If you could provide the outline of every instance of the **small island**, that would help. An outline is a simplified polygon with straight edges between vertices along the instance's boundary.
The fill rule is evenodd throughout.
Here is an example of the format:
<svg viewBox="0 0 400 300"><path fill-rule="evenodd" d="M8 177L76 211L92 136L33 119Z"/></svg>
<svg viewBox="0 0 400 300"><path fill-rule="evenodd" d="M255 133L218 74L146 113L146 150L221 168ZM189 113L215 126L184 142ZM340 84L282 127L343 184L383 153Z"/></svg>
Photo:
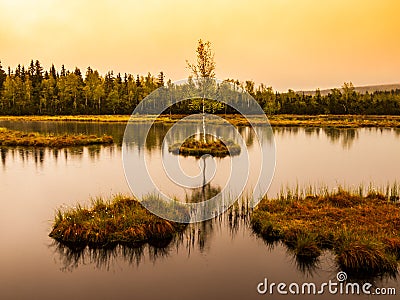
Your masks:
<svg viewBox="0 0 400 300"><path fill-rule="evenodd" d="M400 208L399 197L395 195L388 196L371 190L366 196L341 189L335 193L326 193L322 195L314 195L294 197L292 193L275 200L262 199L251 218L252 229L269 243L282 242L299 261L312 263L316 261L324 250L329 250L334 254L337 265L346 272L357 276L368 275L396 274L400 255Z"/></svg>
<svg viewBox="0 0 400 300"><path fill-rule="evenodd" d="M84 146L102 144L113 144L113 137L108 135L99 136L93 135L86 135L80 134L76 135L68 134L60 135L48 134L48 135L35 132L25 132L7 129L5 128L0 128L0 146L11 146L38 147L48 147L59 148L75 146Z"/></svg>
<svg viewBox="0 0 400 300"><path fill-rule="evenodd" d="M139 245L149 242L160 243L171 240L175 234L185 229L187 225L166 220L155 215L150 212L137 200L128 196L118 195L110 200L105 200L98 198L92 201L92 207L88 208L78 205L74 208L57 211L52 228L49 236L63 244L73 248L81 248L87 246L94 248L109 248L118 245L127 245L132 246ZM151 202L158 200L153 197L149 197L143 200ZM184 209L178 211L179 213L186 214ZM164 203L159 202L161 206Z"/></svg>
<svg viewBox="0 0 400 300"><path fill-rule="evenodd" d="M240 154L241 150L240 146L231 140L225 141L221 139L215 139L207 135L204 141L203 138L197 139L192 136L187 139L182 143L176 143L168 147L169 152L177 155L190 156L201 157L202 155L209 154L219 158L225 157L229 155L232 156Z"/></svg>

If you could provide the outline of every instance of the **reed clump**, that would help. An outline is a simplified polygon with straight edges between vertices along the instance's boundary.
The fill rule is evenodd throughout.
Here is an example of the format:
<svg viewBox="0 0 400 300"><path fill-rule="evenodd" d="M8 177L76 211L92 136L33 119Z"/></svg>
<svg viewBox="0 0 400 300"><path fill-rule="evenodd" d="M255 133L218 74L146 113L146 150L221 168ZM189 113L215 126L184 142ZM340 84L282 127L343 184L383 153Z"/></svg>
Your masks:
<svg viewBox="0 0 400 300"><path fill-rule="evenodd" d="M55 217L53 226L49 236L61 243L75 247L80 246L88 246L96 248L114 247L116 245L139 245L148 242L158 242L171 239L178 232L182 231L187 225L165 220L149 212L140 202L133 198L121 195L117 195L111 200L106 201L100 198L92 201L92 207L88 208L80 206L66 210L58 210ZM180 213L186 213L183 209ZM146 201L151 201L149 197Z"/></svg>
<svg viewBox="0 0 400 300"><path fill-rule="evenodd" d="M230 155L232 156L240 154L241 150L240 146L231 140L223 141L225 140L208 138L204 142L202 138L189 137L182 143L176 143L170 146L168 151L178 155L200 157L203 155L208 154L212 155L216 157L224 157Z"/></svg>
<svg viewBox="0 0 400 300"><path fill-rule="evenodd" d="M269 242L282 241L298 258L314 260L325 250L331 250L335 255L338 266L350 274L363 275L370 274L396 273L400 256L400 202L391 200L398 189L396 185L396 191L392 190L388 195L371 190L364 196L361 190L354 192L345 190L341 188L335 192L324 191L320 194L312 193L294 193L290 191L274 200L264 199L260 202L251 219L251 224L254 231Z"/></svg>
<svg viewBox="0 0 400 300"><path fill-rule="evenodd" d="M91 135L85 135L81 134L75 135L70 134L58 135L49 134L47 135L35 132L23 132L14 130L10 130L5 128L0 128L0 146L12 146L35 147L47 147L60 148L74 146L82 146L102 144L113 144L113 137L106 135L101 136Z"/></svg>

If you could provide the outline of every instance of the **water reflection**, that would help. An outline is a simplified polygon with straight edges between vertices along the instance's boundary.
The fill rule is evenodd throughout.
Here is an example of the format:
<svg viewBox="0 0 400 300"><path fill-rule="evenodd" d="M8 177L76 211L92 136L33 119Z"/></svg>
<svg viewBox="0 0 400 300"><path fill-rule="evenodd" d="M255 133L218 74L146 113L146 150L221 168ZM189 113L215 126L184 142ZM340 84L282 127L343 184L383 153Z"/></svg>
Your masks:
<svg viewBox="0 0 400 300"><path fill-rule="evenodd" d="M146 256L149 257L152 262L155 262L158 258L163 257L168 255L168 246L161 248L149 245L150 244L133 247L125 245L119 245L112 248L99 249L86 247L82 248L76 248L68 246L58 242L55 242L49 246L58 254L61 267L59 268L63 271L72 271L80 266L89 264L94 266L99 269L109 270L111 266L113 266L116 261L121 258L126 261L130 265L134 265L139 266L140 262L144 262Z"/></svg>
<svg viewBox="0 0 400 300"><path fill-rule="evenodd" d="M182 232L177 234L174 238L154 241L133 245L115 244L105 248L96 248L71 244L64 244L54 240L49 246L57 255L61 271L71 271L85 265L93 265L95 268L108 270L121 259L131 266L139 267L139 265L149 260L154 263L158 260L165 258L171 255L181 254L189 257L195 251L202 253L206 253L211 246L211 240L215 232L228 228L231 239L234 239L241 227L244 230L250 230L249 224L250 216L252 211L247 200L243 199L233 206L229 208L227 212L213 219L202 222L189 224L187 228ZM210 188L211 192L215 189Z"/></svg>
<svg viewBox="0 0 400 300"><path fill-rule="evenodd" d="M278 127L274 129L274 135L284 137L289 135L298 136L304 134L305 137L317 138L321 138L321 131L324 135L332 144L340 144L343 149L347 150L351 148L356 140L359 138L359 134L361 130L365 130L367 129L354 128L346 129L323 127L325 128L312 127L308 128L296 127ZM381 130L375 128L372 130Z"/></svg>
<svg viewBox="0 0 400 300"><path fill-rule="evenodd" d="M5 166L6 162L6 158L8 150L7 148L1 148L0 146L0 152L1 160L3 167Z"/></svg>
<svg viewBox="0 0 400 300"><path fill-rule="evenodd" d="M34 164L41 167L46 159L53 159L57 162L60 157L63 157L65 161L74 160L80 160L87 154L93 162L94 161L99 160L101 156L103 150L110 154L114 154L114 146L108 146L94 145L92 146L78 147L74 147L59 149L44 148L22 147L6 147L0 146L0 152L1 162L4 169L7 165L7 161L10 159L14 161L18 160L24 163L34 162Z"/></svg>
<svg viewBox="0 0 400 300"><path fill-rule="evenodd" d="M295 254L289 249L287 249L287 253L291 258L292 263L296 266L297 270L301 272L303 274L309 277L312 277L316 275L318 270L321 268L321 261L320 257L310 259L298 256Z"/></svg>
<svg viewBox="0 0 400 300"><path fill-rule="evenodd" d="M356 129L347 129L327 128L322 129L328 138L333 144L337 143L341 143L343 149L350 149L354 142L359 136L359 131Z"/></svg>
<svg viewBox="0 0 400 300"><path fill-rule="evenodd" d="M0 125L15 130L36 131L44 133L64 134L66 133L77 134L81 133L98 135L107 134L112 135L115 141L115 145L119 150L121 146L125 129L125 124L78 122L22 122L0 121ZM272 129L276 138L283 138L291 136L296 137L304 137L320 139L321 137L325 137L333 144L340 144L344 150L349 150L353 146L355 141L360 138L360 132L383 133L392 133L396 138L400 138L400 128L389 129L379 128L356 128L344 129L334 128L277 127ZM150 154L158 151L161 147L165 136L173 124L154 123L146 136L143 129L144 125L139 123L127 125L131 128L127 131L130 135L135 136L136 144L130 144L124 145L131 149L138 151L139 155L144 151ZM253 146L256 134L265 134L266 131L254 129L246 126L240 126L238 129L248 147ZM38 164L43 163L47 149L45 148L28 149L21 148L20 155L23 160L31 155ZM167 140L169 145L183 140L188 132L201 131L200 125L192 124L185 124L175 137L171 140ZM63 154L66 160L72 154L75 158L83 153L83 148L70 148L66 151L57 149L52 150L54 159L58 159L61 150ZM225 126L209 124L206 131L216 136L228 136L230 133ZM0 153L2 166L6 165L7 157L10 152L14 155L14 148L0 146ZM100 159L101 147L96 145L87 147L90 156L94 159ZM261 140L267 143L271 141L273 137L269 131L266 136L261 136ZM129 134L126 141L133 140L133 138L129 139Z"/></svg>
<svg viewBox="0 0 400 300"><path fill-rule="evenodd" d="M318 281L327 281L335 278L337 269L333 255L324 252L315 264L305 264L299 260L280 243L268 244L254 235L248 225L249 217L242 205L236 204L224 214L211 221L192 225L181 235L167 245L119 246L113 249L76 249L56 244L45 250L43 246L52 241L47 238L54 209L62 205L73 206L77 203L88 204L90 197L102 196L106 198L115 193L129 193L123 173L121 158L121 148L118 143L108 147L84 147L77 151L69 149L44 149L35 155L32 149L0 147L0 158L3 168L0 167L0 192L2 203L2 238L8 242L1 252L3 298L13 299L46 298L70 299L72 295L77 293L88 299L115 296L115 291L106 288L117 285L119 298L130 298L133 294L142 299L161 298L175 293L177 282L192 299L206 299L212 289L214 298L247 299L256 299L255 284L265 276L274 281L299 282L308 281L307 275ZM356 135L348 134L349 150L342 151L342 136L346 134L344 129L336 130L339 138L331 140L323 128L275 128L275 137L279 156L274 181L268 193L273 198L283 186L328 185L335 188L338 182L352 186L367 185L372 181L377 186L384 186L388 182L399 181L399 147L400 129L354 129ZM68 125L68 129L97 134L104 133L123 136L125 125L109 124L105 126L93 123L79 128ZM137 145L129 145L138 156L160 144L162 134L157 138L157 131L165 132L166 128L159 129L156 125L149 142L138 155ZM251 146L255 131L247 132L247 127L238 127L245 140ZM399 281L376 278L377 285L399 287ZM46 123L44 130L65 130L64 124ZM35 290L16 287L15 278L19 278L19 282L28 282ZM151 151L151 161L157 162L156 150ZM149 289L149 282L163 289ZM27 129L40 129L36 123L37 128L25 124ZM210 189L219 188L215 183ZM108 272L104 270L117 270L117 272ZM60 294L60 290L70 292ZM268 136L263 139L268 143ZM360 296L346 298L356 299Z"/></svg>
<svg viewBox="0 0 400 300"><path fill-rule="evenodd" d="M187 195L185 199L187 203L196 203L203 202L212 198L220 193L221 193L221 188L218 186L213 186L209 183L207 184L206 184L201 187L193 189L191 195Z"/></svg>
<svg viewBox="0 0 400 300"><path fill-rule="evenodd" d="M116 245L106 248L75 247L54 241L50 246L58 258L57 260L61 270L65 272L72 272L77 269L89 265L96 268L109 271L123 262L132 267L138 268L142 264L150 262L154 264L172 256L182 256L189 257L198 253L206 254L210 252L213 236L218 232L228 229L228 234L233 241L239 235L255 235L265 246L265 255L283 247L290 262L303 276L311 278L320 276L320 270L330 269L333 277L340 270L335 262L334 253L325 250L320 256L313 259L309 259L297 256L291 248L279 241L266 240L252 232L250 224L250 218L252 211L248 205L248 201L242 199L225 213L211 220L198 223L189 224L187 228L172 239L134 245ZM385 280L396 280L396 274L365 275L361 278L348 274L353 282L367 281L378 286Z"/></svg>
<svg viewBox="0 0 400 300"><path fill-rule="evenodd" d="M283 247L285 250L287 255L290 259L291 264L295 266L298 271L307 276L311 277L315 276L318 270L322 268L322 261L321 256L324 256L324 254L320 256L311 258L309 257L298 256L293 250L293 248L280 241L276 239L266 238L252 231L254 235L258 237L264 244L268 252L272 252L279 247ZM329 254L329 252L326 252L325 255Z"/></svg>

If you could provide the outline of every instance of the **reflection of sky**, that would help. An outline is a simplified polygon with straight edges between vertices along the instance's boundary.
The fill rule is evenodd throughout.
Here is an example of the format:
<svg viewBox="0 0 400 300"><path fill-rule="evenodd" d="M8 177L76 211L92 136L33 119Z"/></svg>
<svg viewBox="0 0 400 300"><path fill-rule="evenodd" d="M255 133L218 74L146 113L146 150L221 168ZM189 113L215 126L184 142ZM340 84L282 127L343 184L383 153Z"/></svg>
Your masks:
<svg viewBox="0 0 400 300"><path fill-rule="evenodd" d="M400 164L399 156L400 150L400 139L396 130L388 129L379 129L333 130L328 134L324 134L329 130L318 129L312 134L307 133L304 129L300 128L293 132L275 131L275 135L277 151L277 167L270 193L273 197L281 186L288 185L294 187L298 183L300 187L309 185L320 187L325 184L332 187L342 184L346 186L357 186L361 184L367 185L371 183L384 187L388 182L399 181L400 177L398 171Z"/></svg>
<svg viewBox="0 0 400 300"><path fill-rule="evenodd" d="M190 197L195 190L187 187L195 187L202 184L202 172L199 168L200 161L193 157L181 157L173 155L166 150L168 145L178 142L182 142L188 137L202 131L201 122L195 123L194 119L189 123L177 123L169 129L157 124L150 128L147 140L140 124L129 125L125 140L124 157L127 161L125 169L126 174L135 195L144 195L156 192L155 185L163 194L172 198L176 197L181 201L185 201L185 197ZM214 188L221 188L224 199L236 199L244 190L244 195L252 194L251 190L257 187L258 181L262 182L264 194L270 182L273 171L273 156L266 156L266 161L271 160L268 164L268 169L265 176L259 176L262 165L261 152L255 132L248 127L241 127L238 131L232 126L207 123L206 128L207 133L225 140L233 140L242 147L239 155L213 159L206 158L206 178ZM273 155L273 141L266 131L270 131L270 127L259 127L256 134L260 136L263 151ZM146 148L144 157L151 180L147 179L146 167L141 163L142 159L141 154L143 148ZM160 148L164 135L166 143L162 152ZM262 188L257 188L257 195L262 194ZM215 162L215 176L213 174ZM189 178L197 175L197 178ZM139 185L134 184L140 181ZM263 180L258 180L259 177Z"/></svg>
<svg viewBox="0 0 400 300"><path fill-rule="evenodd" d="M399 150L399 130L367 128L363 129L351 129L299 128L274 128L274 134L276 145L276 171L269 194L273 196L280 190L281 186L310 185L317 185L327 184L333 187L339 183L349 185L367 184L371 182L382 185L399 179L397 171L399 164L398 156ZM3 178L12 167L18 169L34 163L37 168L55 168L62 163L77 164L85 162L85 157L94 164L102 163L104 155L108 156L116 168L122 170L121 153L121 147L104 147L91 147L54 150L45 149L1 148L0 153ZM184 196L188 193L187 189L173 187L161 167L161 152L159 148L169 127L157 126L151 130L152 141L142 148L137 145L130 145L129 149L130 157L138 175L137 182L141 183L143 191L152 189L150 185L143 185L139 174L146 170L141 170L137 162L146 157L146 162L157 184L161 186L170 195ZM217 165L215 175L210 183L218 187L223 187L227 181L229 176L224 170L231 170L231 157L221 158L214 159ZM250 157L255 161L252 168L257 169L260 159L254 137L254 132L246 127L240 127L239 131L247 144ZM180 157L179 161L184 171L193 176L199 168L199 161L192 157ZM240 155L232 158L232 164L244 171L246 167L242 158L244 151ZM263 148L268 150L270 146L270 137L262 137ZM258 178L250 176L248 186L252 188ZM217 126L215 134L221 137L223 128ZM211 160L207 165L206 172L212 172ZM164 154L166 159L173 156L164 149ZM89 132L93 132L96 128L90 128ZM176 140L180 140L181 136L175 136ZM207 130L212 130L213 126L209 126ZM140 125L135 132L140 132Z"/></svg>
<svg viewBox="0 0 400 300"><path fill-rule="evenodd" d="M103 147L36 151L17 148L1 148L2 164L0 168L0 238L7 242L0 247L0 278L3 299L26 299L30 298L51 299L71 299L76 292L88 298L115 297L116 290L107 288L118 286L117 295L141 295L143 299L157 293L148 289L149 283L163 286L162 294L176 292L176 282L183 284L183 291L206 297L210 290L222 287L230 292L231 299L237 299L239 294L245 299L251 299L251 291L255 291L255 284L267 276L272 281L301 281L310 280L298 272L283 248L279 247L269 253L263 242L256 239L246 227L242 227L234 239L226 226L214 231L207 242L208 247L204 252L194 249L189 259L184 251L171 251L168 258L157 260L156 268L149 258L137 268L124 264L121 257L117 257L111 273L106 270L94 270L93 265L81 265L73 274L60 272L61 265L59 254L53 253L54 249L47 246L52 242L48 235L55 209L63 205L74 206L78 203L89 204L90 197L105 196L121 192L130 193L125 180L122 167L121 148L116 145ZM338 183L353 185L372 182L382 185L395 180L400 181L399 170L400 137L398 130L358 129L350 147L344 148L341 142L343 130L339 130L339 139L333 139L321 129L309 132L302 128L275 130L277 162L275 174L269 195L274 197L282 185L328 184L334 186ZM160 158L157 151L145 148L139 153L137 146L133 145L131 150L135 159L148 155L152 163L157 164ZM330 280L335 274L327 266L327 271L319 271L314 280ZM253 145L248 147L250 155L257 155ZM396 286L394 282L384 282L383 286ZM221 300L227 294L220 293ZM269 145L266 138L264 146Z"/></svg>

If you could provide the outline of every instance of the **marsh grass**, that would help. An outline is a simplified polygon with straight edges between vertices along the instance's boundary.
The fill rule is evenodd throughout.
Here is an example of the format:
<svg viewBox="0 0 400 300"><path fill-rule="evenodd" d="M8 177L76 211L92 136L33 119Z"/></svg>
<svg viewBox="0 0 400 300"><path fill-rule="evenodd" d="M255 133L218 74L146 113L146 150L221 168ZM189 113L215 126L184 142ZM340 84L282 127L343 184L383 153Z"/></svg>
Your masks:
<svg viewBox="0 0 400 300"><path fill-rule="evenodd" d="M99 137L95 135L82 135L84 134L74 135L69 134L61 135L47 135L35 132L24 132L6 129L7 128L0 128L0 146L12 146L35 147L47 147L60 148L74 146L81 146L103 144L113 144L113 137L106 135Z"/></svg>
<svg viewBox="0 0 400 300"><path fill-rule="evenodd" d="M208 154L212 155L216 157L224 157L230 155L232 156L240 154L241 150L240 146L231 140L226 140L216 139L207 135L205 143L202 138L203 137L198 138L192 137L187 138L183 143L176 143L170 146L169 146L168 150L174 154L178 155L189 156L201 157L203 155Z"/></svg>
<svg viewBox="0 0 400 300"><path fill-rule="evenodd" d="M391 116L381 115L383 116L373 115L274 115L268 117L271 126L276 127L294 126L305 127L322 127L345 128L374 127L400 128L400 116Z"/></svg>
<svg viewBox="0 0 400 300"><path fill-rule="evenodd" d="M248 222L247 217L251 209L249 207L251 201L244 197L239 199L239 203L235 207L231 206L232 214L225 213L206 221L188 224L184 229L176 232L172 239L161 239L151 240L147 243L137 243L131 244L127 243L117 244L113 243L101 248L96 244L90 247L85 244L64 243L54 240L49 246L58 256L63 270L72 270L77 268L81 265L86 265L90 264L99 269L112 269L115 265L119 265L122 260L133 266L138 266L149 261L154 262L159 259L167 257L172 253L185 251L184 256L190 256L192 252L199 250L201 252L206 251L211 245L214 231L221 231L227 225L232 236L237 235L241 225L247 228ZM92 203L100 202L100 204L106 202L101 199L94 199ZM148 201L154 201L155 196L150 195L146 197L141 202L145 201L146 198L153 198Z"/></svg>
<svg viewBox="0 0 400 300"><path fill-rule="evenodd" d="M127 196L117 195L112 199L106 201L100 198L93 199L91 208L83 207L79 205L71 209L63 210L59 209L56 213L52 230L49 236L60 242L73 248L89 246L95 248L105 248L109 247L113 248L117 245L125 245L138 246L144 243L150 243L155 245L168 243L176 233L184 229L186 225L165 220L151 213L138 201ZM149 196L145 201L157 201Z"/></svg>
<svg viewBox="0 0 400 300"><path fill-rule="evenodd" d="M299 260L316 260L324 250L329 250L334 253L338 266L350 274L362 275L364 274L377 275L386 273L393 274L397 272L398 262L400 251L400 204L397 197L399 190L399 186L396 184L377 191L371 187L366 189L362 187L352 190L340 188L332 192L322 188L318 193L310 187L301 191L297 188L280 194L275 200L262 199L251 218L251 224L254 231L269 242L282 241Z"/></svg>
<svg viewBox="0 0 400 300"><path fill-rule="evenodd" d="M384 115L380 116L370 115L269 115L268 118L270 124L274 127L294 126L311 127L357 128L362 127L377 127L400 128L400 116L388 116ZM119 123L136 122L144 122L153 121L156 116L136 116L130 120L130 115L77 115L75 116L0 116L0 120L17 121L55 121L102 122L115 122ZM220 115L232 124L238 126L246 126L250 124L243 116L236 114L229 114L225 115ZM161 115L156 118L155 122L168 123L175 123L187 115L173 114L175 115ZM265 118L262 116L251 116L251 122L254 124L265 124ZM225 124L220 120L210 120L210 123L217 124ZM183 122L194 122L189 120Z"/></svg>

